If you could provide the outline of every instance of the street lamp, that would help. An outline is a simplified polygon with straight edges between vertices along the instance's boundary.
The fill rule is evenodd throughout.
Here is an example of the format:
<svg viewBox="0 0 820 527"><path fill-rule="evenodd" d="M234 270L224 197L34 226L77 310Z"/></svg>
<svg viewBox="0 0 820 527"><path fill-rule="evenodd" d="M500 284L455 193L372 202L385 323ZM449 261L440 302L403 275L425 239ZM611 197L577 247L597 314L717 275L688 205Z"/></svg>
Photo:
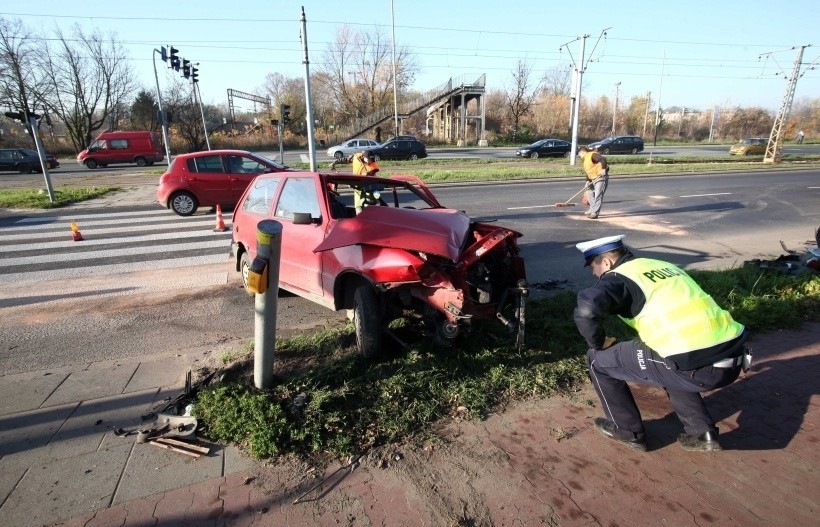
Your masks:
<svg viewBox="0 0 820 527"><path fill-rule="evenodd" d="M616 123L618 106L619 88L621 84L620 81L614 84L616 89L613 112L613 117L611 135L615 136Z"/></svg>

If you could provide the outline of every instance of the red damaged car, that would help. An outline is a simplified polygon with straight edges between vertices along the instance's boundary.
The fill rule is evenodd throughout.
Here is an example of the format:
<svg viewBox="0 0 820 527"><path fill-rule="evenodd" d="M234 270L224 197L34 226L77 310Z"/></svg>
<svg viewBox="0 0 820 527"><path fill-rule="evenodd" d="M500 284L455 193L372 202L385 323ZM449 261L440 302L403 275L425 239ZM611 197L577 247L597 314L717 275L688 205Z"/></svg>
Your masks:
<svg viewBox="0 0 820 527"><path fill-rule="evenodd" d="M413 175L382 178L307 172L283 172L259 175L241 197L234 211L232 254L246 288L249 265L256 254L257 223L270 218L282 224L279 287L335 310L352 310L359 352L367 358L377 356L388 323L408 309L420 315L429 326L435 327L437 342L447 345L476 320L498 320L517 333L519 345L523 343L525 298L527 294L524 263L516 241L522 234L503 227L473 221L463 212L442 207L429 189ZM365 205L357 215L353 198L357 193Z"/></svg>

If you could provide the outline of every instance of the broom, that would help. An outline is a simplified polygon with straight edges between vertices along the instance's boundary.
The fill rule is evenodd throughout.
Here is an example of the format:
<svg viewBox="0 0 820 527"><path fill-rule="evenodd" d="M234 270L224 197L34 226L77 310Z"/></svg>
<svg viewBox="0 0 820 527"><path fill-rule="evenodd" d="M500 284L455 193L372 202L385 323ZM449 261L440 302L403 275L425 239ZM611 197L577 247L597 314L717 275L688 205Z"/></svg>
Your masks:
<svg viewBox="0 0 820 527"><path fill-rule="evenodd" d="M587 186L586 183L578 192L571 197L565 202L561 203L557 203L553 206L558 207L567 207L574 206L577 204L569 202L573 200L573 199L586 190Z"/></svg>

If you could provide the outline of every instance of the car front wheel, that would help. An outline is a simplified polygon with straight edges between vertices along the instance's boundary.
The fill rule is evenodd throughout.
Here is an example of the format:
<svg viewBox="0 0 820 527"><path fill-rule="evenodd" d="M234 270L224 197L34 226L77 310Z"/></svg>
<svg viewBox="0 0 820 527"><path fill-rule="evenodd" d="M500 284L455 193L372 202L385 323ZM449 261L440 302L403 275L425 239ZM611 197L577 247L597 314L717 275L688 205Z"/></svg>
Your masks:
<svg viewBox="0 0 820 527"><path fill-rule="evenodd" d="M633 148L631 151L631 152L633 155L638 153L638 149L637 148Z"/></svg>
<svg viewBox="0 0 820 527"><path fill-rule="evenodd" d="M410 160L413 161L418 160L418 154L414 153L411 153L409 157Z"/></svg>
<svg viewBox="0 0 820 527"><path fill-rule="evenodd" d="M170 208L177 214L181 216L190 216L195 213L198 207L198 201L191 193L184 191L173 194L170 200Z"/></svg>
<svg viewBox="0 0 820 527"><path fill-rule="evenodd" d="M568 152L564 152L563 155L564 158L569 158L570 156L570 151L566 151Z"/></svg>
<svg viewBox="0 0 820 527"><path fill-rule="evenodd" d="M247 251L242 253L240 260L240 271L243 287L246 293L250 296L255 296L255 293L251 291L248 287L248 278L250 267L250 259L248 255Z"/></svg>
<svg viewBox="0 0 820 527"><path fill-rule="evenodd" d="M87 159L84 164L87 168L91 169L95 169L98 167L98 163L96 160L92 159Z"/></svg>
<svg viewBox="0 0 820 527"><path fill-rule="evenodd" d="M380 156L376 154L376 155L373 156L374 160L377 162L378 162L382 159L381 158Z"/></svg>
<svg viewBox="0 0 820 527"><path fill-rule="evenodd" d="M366 359L371 359L377 356L381 347L382 333L382 324L377 293L370 285L359 285L354 292L354 322L357 346L360 354Z"/></svg>
<svg viewBox="0 0 820 527"><path fill-rule="evenodd" d="M610 151L610 149L608 148L604 148L602 151L603 154L605 155L609 155Z"/></svg>
<svg viewBox="0 0 820 527"><path fill-rule="evenodd" d="M337 160L341 160L344 156L344 154L340 151L336 151L334 154L334 158Z"/></svg>
<svg viewBox="0 0 820 527"><path fill-rule="evenodd" d="M540 154L537 152L532 152L530 156L532 159L536 159L540 157Z"/></svg>

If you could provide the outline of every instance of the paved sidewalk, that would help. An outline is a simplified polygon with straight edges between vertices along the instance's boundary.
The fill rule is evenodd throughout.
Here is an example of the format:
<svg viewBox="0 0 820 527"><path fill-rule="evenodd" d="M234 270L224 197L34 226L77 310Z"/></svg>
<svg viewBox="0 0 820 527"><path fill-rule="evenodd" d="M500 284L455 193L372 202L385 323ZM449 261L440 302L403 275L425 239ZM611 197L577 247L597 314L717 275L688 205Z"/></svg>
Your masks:
<svg viewBox="0 0 820 527"><path fill-rule="evenodd" d="M650 451L640 455L597 435L591 422L601 411L587 402L596 400L589 384L573 399L558 397L519 404L481 422L452 423L443 432L448 441L436 448L401 444L389 461L366 457L353 471L341 466L328 467L324 484L311 490L321 479L291 459L270 466L246 458L234 448L215 446L211 455L195 459L113 435L113 429L138 427L144 414L166 396L174 396L183 388L185 371L207 359L212 350L150 356L137 361L107 361L73 368L0 377L0 526L246 526L382 525L391 526L679 525L762 526L817 525L820 480L818 372L820 368L820 323L797 330L760 335L752 344L755 354L754 369L730 386L707 395L708 405L719 422L724 453L684 453L674 441L681 428L661 390L646 388L634 390L646 422ZM443 480L437 470L452 462L447 453L457 451L473 460L464 466L447 467L460 477Z"/></svg>

